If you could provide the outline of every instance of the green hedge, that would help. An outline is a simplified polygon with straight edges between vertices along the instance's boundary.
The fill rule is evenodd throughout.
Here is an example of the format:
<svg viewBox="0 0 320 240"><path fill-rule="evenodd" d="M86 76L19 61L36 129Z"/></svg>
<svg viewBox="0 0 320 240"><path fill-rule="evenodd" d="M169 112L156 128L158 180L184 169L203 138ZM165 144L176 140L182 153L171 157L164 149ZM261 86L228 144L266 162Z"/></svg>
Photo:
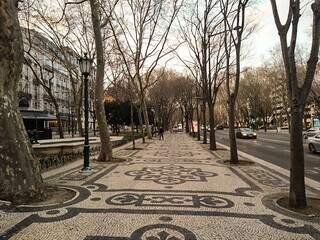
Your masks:
<svg viewBox="0 0 320 240"><path fill-rule="evenodd" d="M39 160L41 169L41 171L46 171L50 169L57 168L62 166L69 162L71 162L79 159L83 157L83 153L81 152L78 152L74 153L67 153L60 155L62 154L39 154L35 153L35 157ZM129 140L123 139L122 141L114 142L112 142L112 147L114 148L127 143ZM91 145L90 150L90 156L93 155L97 154L100 150L100 146L92 147Z"/></svg>
<svg viewBox="0 0 320 240"><path fill-rule="evenodd" d="M133 140L132 137L132 133L130 132L126 132L124 133L120 133L120 137L121 136L125 137L122 139L126 142L129 142ZM137 133L135 131L135 139L143 138L141 137L143 136L141 132ZM146 136L146 133L143 134Z"/></svg>

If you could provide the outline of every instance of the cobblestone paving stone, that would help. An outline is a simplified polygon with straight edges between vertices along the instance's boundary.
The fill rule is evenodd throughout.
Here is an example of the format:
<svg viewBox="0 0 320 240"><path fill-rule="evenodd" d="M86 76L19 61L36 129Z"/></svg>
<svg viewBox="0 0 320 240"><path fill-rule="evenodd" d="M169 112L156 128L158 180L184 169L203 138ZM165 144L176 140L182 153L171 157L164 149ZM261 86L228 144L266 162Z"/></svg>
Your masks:
<svg viewBox="0 0 320 240"><path fill-rule="evenodd" d="M62 204L43 206L20 206L15 209L7 210L4 204L0 207L0 239L36 239L135 240L189 240L274 239L289 240L320 239L320 219L298 217L283 210L276 206L273 199L278 193L288 191L288 179L280 174L257 164L246 166L228 166L221 160L227 158L227 151L220 150L216 153L210 153L205 146L182 133L167 135L165 141L154 140L143 146L143 150L135 151L123 149L116 154L122 157L127 157L128 161L116 164L92 164L95 170L89 175L84 177L77 169L49 181L77 192L75 198ZM310 189L307 193L315 195L320 194Z"/></svg>

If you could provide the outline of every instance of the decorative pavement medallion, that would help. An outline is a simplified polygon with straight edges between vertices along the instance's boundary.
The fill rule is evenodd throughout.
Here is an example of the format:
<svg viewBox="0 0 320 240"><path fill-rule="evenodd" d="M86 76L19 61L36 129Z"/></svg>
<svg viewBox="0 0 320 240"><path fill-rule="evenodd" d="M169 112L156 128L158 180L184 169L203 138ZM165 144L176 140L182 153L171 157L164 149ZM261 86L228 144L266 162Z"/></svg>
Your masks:
<svg viewBox="0 0 320 240"><path fill-rule="evenodd" d="M62 203L43 205L24 205L13 208L0 201L0 239L23 239L27 240L40 239L52 240L61 239L79 240L83 239L90 240L211 240L216 239L227 240L231 239L274 240L320 240L320 218L313 217L301 218L280 209L275 204L274 194L285 191L284 187L288 186L288 178L261 165L234 167L219 164L221 157L213 155L184 134L166 136L166 141L150 141L150 145L144 145L128 162L116 164L102 163L92 163L95 171L84 177L79 174L79 170L73 169L49 180L53 183L77 192L74 198ZM153 157L153 152L159 152L159 155L167 154L169 158ZM308 189L308 193L313 193L319 196L319 192ZM177 153L185 157L176 157ZM195 154L190 158L190 151Z"/></svg>
<svg viewBox="0 0 320 240"><path fill-rule="evenodd" d="M201 182L206 182L208 177L214 177L218 175L212 172L204 171L200 168L186 168L182 166L174 165L164 165L166 166L154 167L145 167L140 170L130 171L124 173L129 176L135 176L135 180L149 181L153 181L156 183L166 185L171 185L180 184L184 183L188 181Z"/></svg>
<svg viewBox="0 0 320 240"><path fill-rule="evenodd" d="M288 185L289 184L285 182L279 178L262 169L251 168L245 169L247 168L239 168L241 169L249 176L257 181L262 184L267 186L274 187L287 187Z"/></svg>
<svg viewBox="0 0 320 240"><path fill-rule="evenodd" d="M113 196L105 201L111 205L126 206L130 205L141 206L156 206L167 207L171 206L180 207L187 207L198 208L202 207L215 208L229 208L234 206L233 202L225 198L220 197L211 195L200 196L196 195L167 194L146 194L126 193L122 193Z"/></svg>
<svg viewBox="0 0 320 240"><path fill-rule="evenodd" d="M225 198L220 197L211 195L205 195L201 196L195 195L170 194L144 194L126 193L122 193L113 196L107 199L106 202L111 205L126 206L130 205L141 206L159 206L163 207L167 206L184 207L201 208L199 207L218 208L230 208L234 206L233 202Z"/></svg>
<svg viewBox="0 0 320 240"><path fill-rule="evenodd" d="M197 240L195 234L188 230L174 225L168 224L157 224L155 225L151 225L143 227L133 232L131 236L129 238L125 237L111 237L93 236L89 236L84 239L87 240Z"/></svg>

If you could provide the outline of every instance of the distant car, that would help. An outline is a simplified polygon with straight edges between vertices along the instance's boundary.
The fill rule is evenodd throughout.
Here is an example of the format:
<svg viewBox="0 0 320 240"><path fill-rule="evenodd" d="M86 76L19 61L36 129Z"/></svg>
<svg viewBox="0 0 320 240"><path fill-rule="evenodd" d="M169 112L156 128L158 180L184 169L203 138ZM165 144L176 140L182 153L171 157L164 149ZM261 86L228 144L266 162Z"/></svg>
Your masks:
<svg viewBox="0 0 320 240"><path fill-rule="evenodd" d="M314 128L310 128L303 133L303 138L306 139L310 137L312 137L319 133L320 133L320 128L318 127L312 127Z"/></svg>
<svg viewBox="0 0 320 240"><path fill-rule="evenodd" d="M201 128L200 128L203 132L204 128L206 128L206 131L210 131L210 127L208 126L201 125Z"/></svg>
<svg viewBox="0 0 320 240"><path fill-rule="evenodd" d="M311 153L313 153L320 152L320 134L316 134L315 136L309 137L308 136L307 142L308 148Z"/></svg>
<svg viewBox="0 0 320 240"><path fill-rule="evenodd" d="M216 128L218 130L223 130L224 129L223 125L219 124L221 125L217 125Z"/></svg>
<svg viewBox="0 0 320 240"><path fill-rule="evenodd" d="M248 128L238 128L236 131L236 136L237 138L241 138L256 139L257 137L257 135L252 129Z"/></svg>
<svg viewBox="0 0 320 240"><path fill-rule="evenodd" d="M173 130L173 133L177 133L178 131L178 126L174 126L172 130Z"/></svg>

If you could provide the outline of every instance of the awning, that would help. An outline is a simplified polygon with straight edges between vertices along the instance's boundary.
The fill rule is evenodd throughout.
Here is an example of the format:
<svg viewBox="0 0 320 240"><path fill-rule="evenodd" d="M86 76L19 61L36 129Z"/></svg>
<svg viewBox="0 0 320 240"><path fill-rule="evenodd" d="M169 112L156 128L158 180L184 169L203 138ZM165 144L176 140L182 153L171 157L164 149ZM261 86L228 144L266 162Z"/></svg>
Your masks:
<svg viewBox="0 0 320 240"><path fill-rule="evenodd" d="M38 111L32 111L20 110L20 112L22 116L23 119L36 119L49 120L53 120L57 118L53 115L46 112Z"/></svg>

